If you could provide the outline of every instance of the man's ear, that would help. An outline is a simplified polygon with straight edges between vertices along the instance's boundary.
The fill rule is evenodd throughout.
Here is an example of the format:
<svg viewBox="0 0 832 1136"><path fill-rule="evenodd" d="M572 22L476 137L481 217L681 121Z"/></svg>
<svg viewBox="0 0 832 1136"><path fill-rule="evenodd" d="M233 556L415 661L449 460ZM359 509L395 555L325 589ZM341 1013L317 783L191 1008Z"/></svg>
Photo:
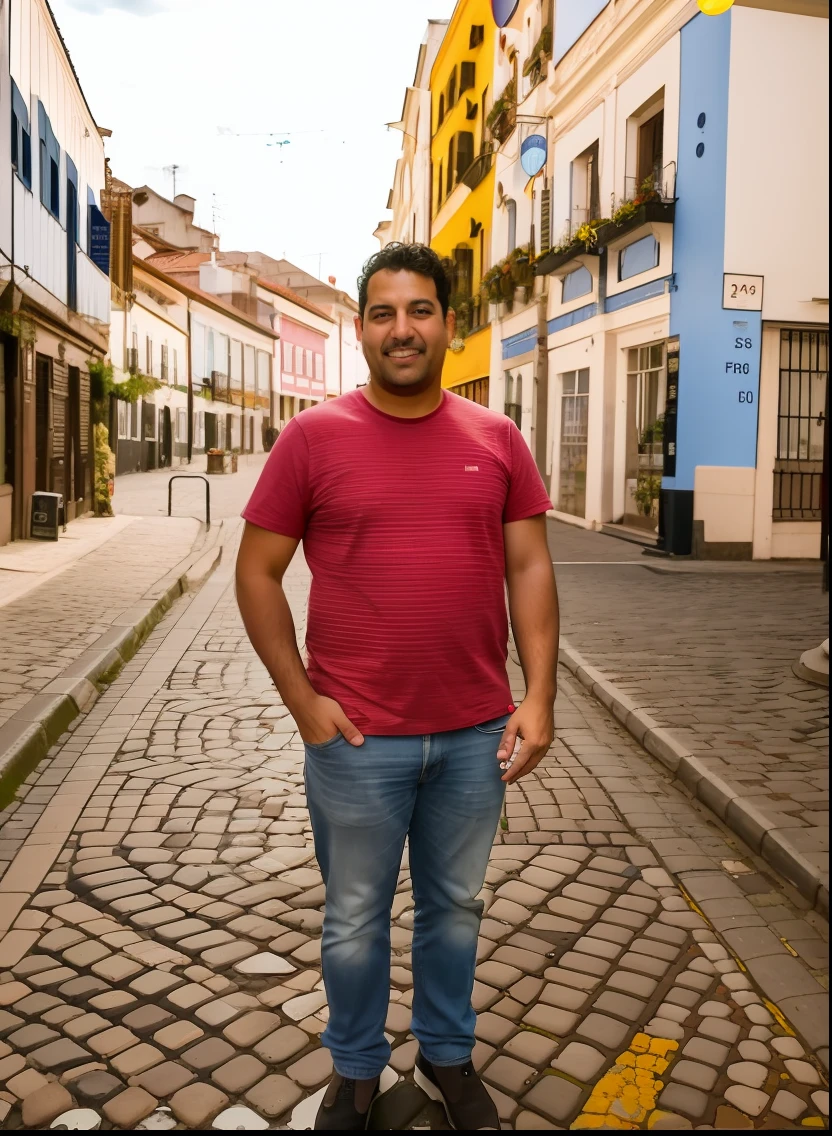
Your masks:
<svg viewBox="0 0 832 1136"><path fill-rule="evenodd" d="M363 322L360 316L354 316L354 325L358 342L362 342L363 330Z"/></svg>

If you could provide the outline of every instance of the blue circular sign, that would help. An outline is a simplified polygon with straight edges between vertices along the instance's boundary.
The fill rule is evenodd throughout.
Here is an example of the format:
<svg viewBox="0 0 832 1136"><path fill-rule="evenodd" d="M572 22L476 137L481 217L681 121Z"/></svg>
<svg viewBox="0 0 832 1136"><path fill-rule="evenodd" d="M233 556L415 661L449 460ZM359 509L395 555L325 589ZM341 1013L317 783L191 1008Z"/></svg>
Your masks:
<svg viewBox="0 0 832 1136"><path fill-rule="evenodd" d="M539 134L533 134L526 138L521 145L520 152L520 159L522 170L531 177L536 175L545 167L547 156L547 145L546 138Z"/></svg>
<svg viewBox="0 0 832 1136"><path fill-rule="evenodd" d="M498 27L505 27L509 22L515 13L519 4L519 0L491 0L492 11L495 22Z"/></svg>

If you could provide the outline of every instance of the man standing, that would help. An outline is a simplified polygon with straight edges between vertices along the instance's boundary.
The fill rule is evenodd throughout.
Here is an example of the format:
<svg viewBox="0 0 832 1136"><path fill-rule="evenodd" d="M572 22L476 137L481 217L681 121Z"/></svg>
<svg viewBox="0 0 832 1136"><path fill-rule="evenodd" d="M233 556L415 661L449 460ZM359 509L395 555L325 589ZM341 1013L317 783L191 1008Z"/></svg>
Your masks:
<svg viewBox="0 0 832 1136"><path fill-rule="evenodd" d="M443 1102L454 1129L500 1129L496 1108L471 1064L475 1019L471 1003L483 882L507 784L534 769L553 741L558 633L557 595L544 522L550 501L524 439L511 420L442 389L442 367L454 326L449 279L437 255L426 246L391 244L368 260L359 282L357 329L370 372L369 385L292 418L277 440L244 516L247 522L237 561L237 600L253 646L267 668L305 743L307 799L326 895L321 959L330 1015L322 1041L331 1050L335 1072L316 1119L315 1129L363 1130L391 1049L383 1033L389 1003L390 913L406 838L414 897L412 1030L419 1043L415 1080L432 1098ZM282 580L301 538L312 575L304 668ZM512 625L526 681L526 698L514 709L506 673L507 643L506 582Z"/></svg>

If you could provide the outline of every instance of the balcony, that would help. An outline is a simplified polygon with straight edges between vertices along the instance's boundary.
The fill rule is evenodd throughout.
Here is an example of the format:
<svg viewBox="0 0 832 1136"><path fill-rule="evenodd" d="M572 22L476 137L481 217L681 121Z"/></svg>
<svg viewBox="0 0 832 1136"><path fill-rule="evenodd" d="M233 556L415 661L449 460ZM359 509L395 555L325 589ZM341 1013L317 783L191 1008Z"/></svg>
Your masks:
<svg viewBox="0 0 832 1136"><path fill-rule="evenodd" d="M460 177L460 182L473 190L483 181L492 168L494 156L494 151L490 148L480 154Z"/></svg>
<svg viewBox="0 0 832 1136"><path fill-rule="evenodd" d="M486 119L486 125L490 130L492 136L499 146L503 145L514 131L516 124L516 84L512 78L492 107Z"/></svg>
<svg viewBox="0 0 832 1136"><path fill-rule="evenodd" d="M673 223L675 214L675 163L670 163L663 168L658 168L639 184L636 178L625 178L625 197L613 211L611 218L600 225L597 232L598 244L603 247L648 223Z"/></svg>

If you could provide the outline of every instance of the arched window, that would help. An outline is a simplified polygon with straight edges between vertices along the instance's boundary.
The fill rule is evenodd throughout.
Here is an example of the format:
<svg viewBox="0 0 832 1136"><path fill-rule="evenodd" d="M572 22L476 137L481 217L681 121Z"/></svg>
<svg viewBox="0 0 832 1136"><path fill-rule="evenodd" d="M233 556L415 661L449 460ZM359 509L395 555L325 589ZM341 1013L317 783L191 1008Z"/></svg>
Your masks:
<svg viewBox="0 0 832 1136"><path fill-rule="evenodd" d="M516 237L516 225L517 217L516 202L512 199L507 199L506 204L508 227L507 255L511 253L517 246Z"/></svg>
<svg viewBox="0 0 832 1136"><path fill-rule="evenodd" d="M445 112L445 101L444 94L440 94L438 105L437 130L444 120Z"/></svg>

